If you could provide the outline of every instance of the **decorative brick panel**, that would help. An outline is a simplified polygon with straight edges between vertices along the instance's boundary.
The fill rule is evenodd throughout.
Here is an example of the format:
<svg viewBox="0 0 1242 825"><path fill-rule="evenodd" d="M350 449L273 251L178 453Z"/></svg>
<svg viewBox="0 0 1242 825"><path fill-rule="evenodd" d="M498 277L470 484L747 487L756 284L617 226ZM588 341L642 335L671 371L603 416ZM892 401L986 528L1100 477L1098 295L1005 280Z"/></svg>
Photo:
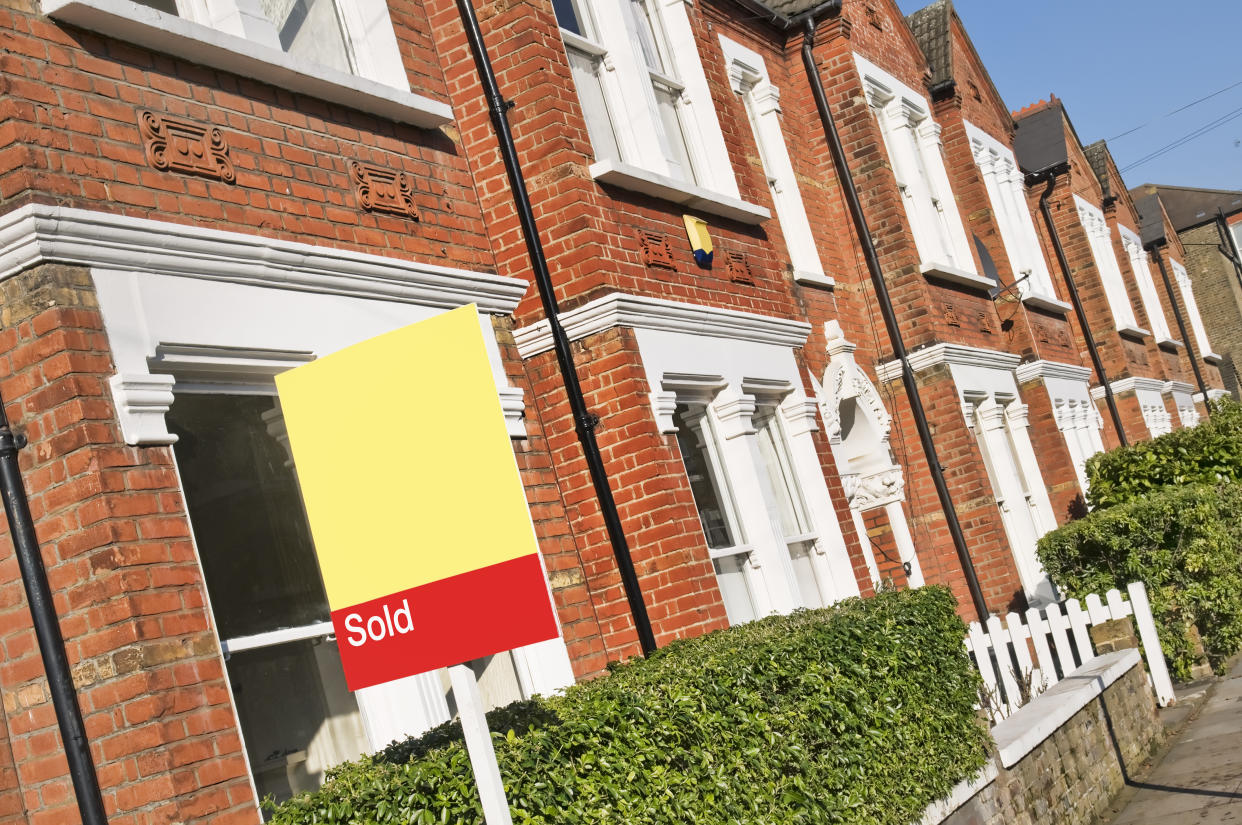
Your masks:
<svg viewBox="0 0 1242 825"><path fill-rule="evenodd" d="M217 128L144 111L138 117L147 159L153 167L162 171L173 171L219 179L227 183L235 183L236 175L223 133Z"/></svg>

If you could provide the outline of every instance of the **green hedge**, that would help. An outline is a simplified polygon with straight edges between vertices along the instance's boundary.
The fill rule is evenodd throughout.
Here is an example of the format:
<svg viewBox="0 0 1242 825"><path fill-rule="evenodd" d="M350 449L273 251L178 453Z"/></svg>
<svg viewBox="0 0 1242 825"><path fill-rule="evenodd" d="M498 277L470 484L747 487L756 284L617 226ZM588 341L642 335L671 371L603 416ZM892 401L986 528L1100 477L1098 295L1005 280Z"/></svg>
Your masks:
<svg viewBox="0 0 1242 825"><path fill-rule="evenodd" d="M1138 580L1146 584L1165 654L1175 678L1186 680L1194 661L1188 627L1197 626L1209 659L1215 670L1242 645L1242 484L1172 486L1094 512L1045 535L1038 544L1038 555L1055 584L1070 596L1080 598L1116 587L1124 591L1126 584Z"/></svg>
<svg viewBox="0 0 1242 825"><path fill-rule="evenodd" d="M1109 507L1169 485L1200 483L1212 484L1242 480L1242 405L1228 398L1211 403L1211 416L1195 427L1178 429L1157 438L1095 455L1086 463L1089 486L1088 500L1095 509Z"/></svg>
<svg viewBox="0 0 1242 825"><path fill-rule="evenodd" d="M607 677L572 687L563 696L520 703L488 716L516 823L624 823L628 825L851 823L909 825L928 804L984 765L986 734L974 716L978 679L963 650L964 628L948 590L929 587L846 601L832 609L774 617L667 646L648 658L620 665ZM271 821L280 825L320 823L479 823L483 820L459 730L454 724L335 770L321 789L277 807Z"/></svg>

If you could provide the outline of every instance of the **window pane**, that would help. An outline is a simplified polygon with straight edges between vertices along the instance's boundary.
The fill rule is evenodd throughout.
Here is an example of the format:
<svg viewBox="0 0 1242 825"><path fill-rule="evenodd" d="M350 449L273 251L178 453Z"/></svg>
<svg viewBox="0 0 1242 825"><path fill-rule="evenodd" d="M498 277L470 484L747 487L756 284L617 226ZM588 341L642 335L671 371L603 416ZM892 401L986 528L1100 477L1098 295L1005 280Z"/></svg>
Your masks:
<svg viewBox="0 0 1242 825"><path fill-rule="evenodd" d="M266 396L186 395L178 395L167 417L169 429L180 438L174 446L188 508L219 633L225 639L328 620L329 612L294 473L286 450L270 433L262 415L272 412L276 400Z"/></svg>
<svg viewBox="0 0 1242 825"><path fill-rule="evenodd" d="M352 73L353 69L339 16L334 0L259 0L264 14L276 27L282 47L287 53L343 72Z"/></svg>
<svg viewBox="0 0 1242 825"><path fill-rule="evenodd" d="M567 53L591 142L597 159L619 158L619 151L598 75L599 64L597 58L567 47Z"/></svg>
<svg viewBox="0 0 1242 825"><path fill-rule="evenodd" d="M630 0L628 6L635 31L643 58L648 68L661 72L666 71L661 55L657 40L657 31L649 15L649 10L644 0Z"/></svg>
<svg viewBox="0 0 1242 825"><path fill-rule="evenodd" d="M559 27L579 36L586 36L577 8L572 0L553 0L554 13L558 23Z"/></svg>
<svg viewBox="0 0 1242 825"><path fill-rule="evenodd" d="M803 510L801 500L790 476L788 454L774 417L770 415L761 421L757 421L759 447L764 466L761 475L769 512L781 535L787 537L799 535L809 531L808 520Z"/></svg>
<svg viewBox="0 0 1242 825"><path fill-rule="evenodd" d="M718 584L730 624L735 625L756 619L756 614L744 567L746 555L741 554L713 560Z"/></svg>
<svg viewBox="0 0 1242 825"><path fill-rule="evenodd" d="M792 564L803 606L810 608L818 608L826 606L820 593L810 554L813 546L812 542L795 542L788 546Z"/></svg>
<svg viewBox="0 0 1242 825"><path fill-rule="evenodd" d="M228 673L259 798L271 794L280 802L301 791L313 790L322 783L326 769L363 753L367 745L356 701L346 687L336 643L307 640L234 653L227 660Z"/></svg>
<svg viewBox="0 0 1242 825"><path fill-rule="evenodd" d="M664 133L661 137L672 176L686 180L694 180L687 147L677 106L680 98L680 92L669 89L658 82L653 84L655 96Z"/></svg>
<svg viewBox="0 0 1242 825"><path fill-rule="evenodd" d="M717 485L717 480L712 470L711 459L705 446L691 427L688 407L679 404L676 409L675 418L678 428L677 437L701 524L709 547L714 549L732 547L737 543L733 536L726 516L724 500Z"/></svg>

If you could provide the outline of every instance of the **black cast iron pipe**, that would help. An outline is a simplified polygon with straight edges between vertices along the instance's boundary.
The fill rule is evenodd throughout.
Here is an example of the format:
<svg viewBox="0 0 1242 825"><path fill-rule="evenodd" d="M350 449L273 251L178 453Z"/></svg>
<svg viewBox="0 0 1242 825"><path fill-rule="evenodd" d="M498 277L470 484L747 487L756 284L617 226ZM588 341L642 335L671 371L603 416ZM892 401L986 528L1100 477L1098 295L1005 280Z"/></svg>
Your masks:
<svg viewBox="0 0 1242 825"><path fill-rule="evenodd" d="M656 642L634 565L594 432L599 420L587 408L571 353L569 340L559 321L559 312L547 260L538 233L536 222L507 117L510 106L501 94L473 7L468 0L456 0L488 103L491 117L522 229L536 284L550 328L555 352L570 403L575 425L620 573L630 610L644 656L656 650Z"/></svg>
<svg viewBox="0 0 1242 825"><path fill-rule="evenodd" d="M40 550L18 461L18 452L26 441L13 433L0 398L0 489L43 664L45 669L79 811L84 825L107 825L107 819L61 632Z"/></svg>
<svg viewBox="0 0 1242 825"><path fill-rule="evenodd" d="M805 22L802 56L805 68L838 177L842 185L895 357L900 362L903 383L940 504L980 622L986 622L989 612L977 575L936 450L919 392L914 371L910 365L896 316L862 206L829 105L813 53L816 18L808 17ZM834 7L838 12L840 7L838 2Z"/></svg>
<svg viewBox="0 0 1242 825"><path fill-rule="evenodd" d="M1062 164L1027 176L1028 186L1045 180L1047 185L1039 200L1040 210L1056 255L1078 321L1098 380L1103 388L1106 402L1120 443L1123 447L1128 444L1120 414L1080 297L1073 280L1068 262L1048 204L1048 199L1055 187L1058 173L1068 170L1068 165Z"/></svg>
<svg viewBox="0 0 1242 825"><path fill-rule="evenodd" d="M1180 308L1158 244L1152 243L1147 247L1149 252L1155 259L1167 292L1170 298L1172 307L1182 340L1186 348L1194 375L1204 400L1204 406L1210 418L1210 408L1208 402L1207 388L1198 365L1196 355Z"/></svg>

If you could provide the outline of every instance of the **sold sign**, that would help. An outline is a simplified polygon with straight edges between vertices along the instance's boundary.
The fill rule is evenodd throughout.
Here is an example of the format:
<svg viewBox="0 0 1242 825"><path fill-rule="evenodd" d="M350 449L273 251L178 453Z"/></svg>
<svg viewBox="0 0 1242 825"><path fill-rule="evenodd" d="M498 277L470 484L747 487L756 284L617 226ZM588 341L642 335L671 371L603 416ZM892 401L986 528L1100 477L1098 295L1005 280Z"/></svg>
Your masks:
<svg viewBox="0 0 1242 825"><path fill-rule="evenodd" d="M467 306L374 338L279 375L276 381L349 689L354 690L556 637L558 631L514 453L508 436L477 310Z"/></svg>

